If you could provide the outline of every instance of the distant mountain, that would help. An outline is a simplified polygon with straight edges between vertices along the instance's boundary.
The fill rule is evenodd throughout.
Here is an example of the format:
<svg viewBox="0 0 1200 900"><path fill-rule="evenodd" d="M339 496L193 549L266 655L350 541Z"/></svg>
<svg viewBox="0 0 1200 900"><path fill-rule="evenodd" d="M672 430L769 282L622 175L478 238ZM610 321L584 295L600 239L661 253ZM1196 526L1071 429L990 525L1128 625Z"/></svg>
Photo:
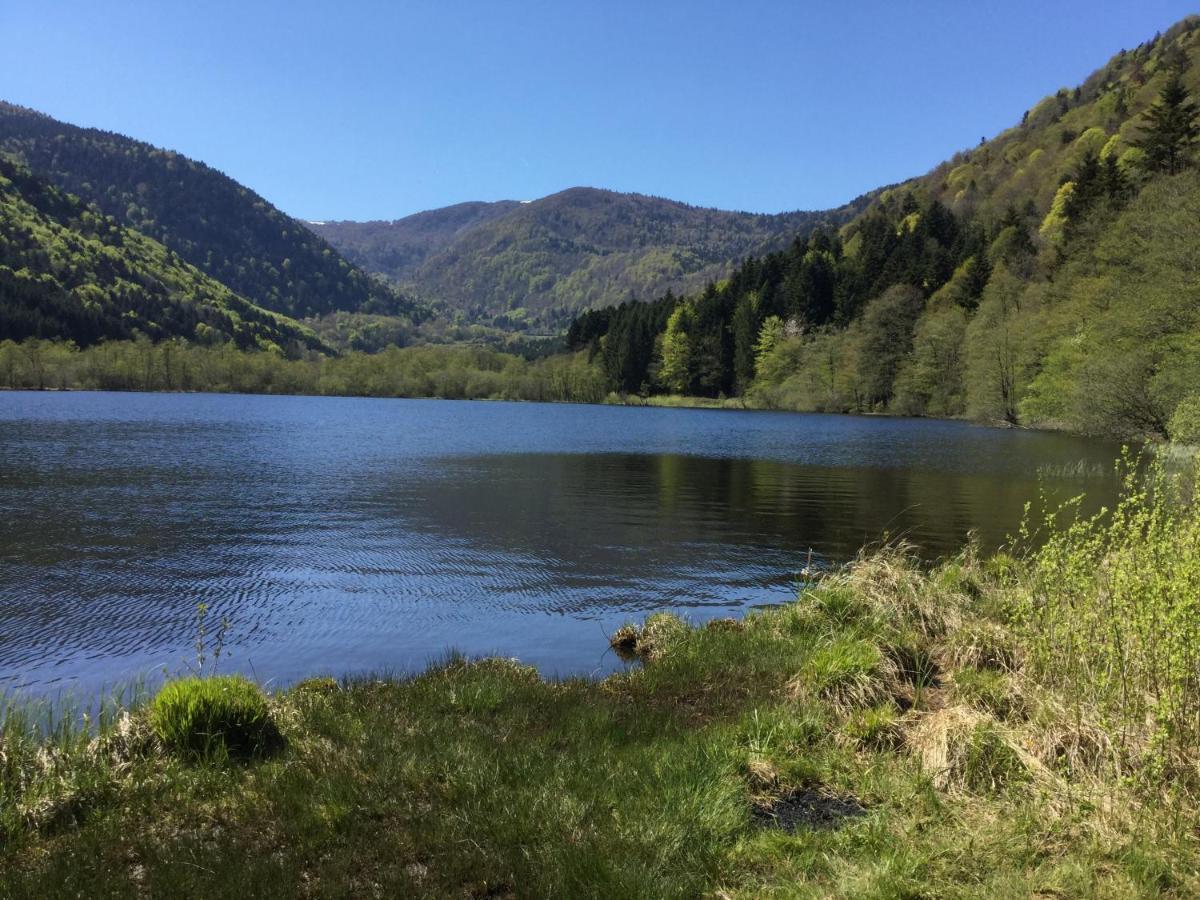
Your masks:
<svg viewBox="0 0 1200 900"><path fill-rule="evenodd" d="M231 342L241 349L278 349L289 354L326 347L314 334L294 321L257 307L192 266L158 242L90 208L11 161L0 156L0 339L53 338L72 340L83 347L104 339L125 339L143 335L155 340L178 337L203 343Z"/></svg>
<svg viewBox="0 0 1200 900"><path fill-rule="evenodd" d="M385 313L410 313L413 307L392 288L356 269L322 239L246 187L206 165L176 153L114 133L67 124L28 109L0 101L0 151L14 156L40 177L98 207L103 213L159 242L237 294L266 309L299 318L343 310Z"/></svg>
<svg viewBox="0 0 1200 900"><path fill-rule="evenodd" d="M366 270L381 273L422 297L438 301L476 320L502 325L549 327L564 325L577 312L634 298L649 299L670 290L688 292L725 276L743 257L781 248L821 224L840 225L865 205L865 199L837 210L766 215L701 208L659 198L587 188L574 188L531 202L468 203L422 213L391 222L310 222L310 226Z"/></svg>
<svg viewBox="0 0 1200 900"><path fill-rule="evenodd" d="M412 279L423 262L445 248L466 231L504 215L521 205L519 201L477 202L463 203L419 213L394 221L327 221L306 223L318 234L335 246L353 262L368 271L380 274L396 282L404 282Z"/></svg>

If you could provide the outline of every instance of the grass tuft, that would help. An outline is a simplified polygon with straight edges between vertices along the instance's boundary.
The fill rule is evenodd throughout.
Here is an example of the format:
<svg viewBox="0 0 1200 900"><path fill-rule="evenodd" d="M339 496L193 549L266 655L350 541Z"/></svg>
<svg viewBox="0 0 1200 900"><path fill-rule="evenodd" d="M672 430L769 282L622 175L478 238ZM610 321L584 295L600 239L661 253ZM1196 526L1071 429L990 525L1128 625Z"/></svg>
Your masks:
<svg viewBox="0 0 1200 900"><path fill-rule="evenodd" d="M688 624L678 615L668 612L660 612L650 615L641 626L629 623L623 625L616 630L610 638L610 646L621 656L628 659L636 658L649 659L664 655L675 642L690 631ZM713 631L721 631L719 627Z"/></svg>
<svg viewBox="0 0 1200 900"><path fill-rule="evenodd" d="M243 676L222 676L186 678L166 683L150 705L150 723L158 738L166 748L190 758L200 760L244 759L264 756L278 749L282 739L270 712L266 698L258 687Z"/></svg>
<svg viewBox="0 0 1200 900"><path fill-rule="evenodd" d="M900 682L898 669L877 644L867 640L838 635L815 647L788 686L793 697L820 700L839 715L884 701L897 693Z"/></svg>

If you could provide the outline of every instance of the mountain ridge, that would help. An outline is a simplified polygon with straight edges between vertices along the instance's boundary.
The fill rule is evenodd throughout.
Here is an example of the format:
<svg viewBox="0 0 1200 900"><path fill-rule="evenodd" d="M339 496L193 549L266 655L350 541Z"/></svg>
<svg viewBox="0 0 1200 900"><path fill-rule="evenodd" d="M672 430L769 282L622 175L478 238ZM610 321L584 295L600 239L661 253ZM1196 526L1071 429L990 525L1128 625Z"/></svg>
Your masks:
<svg viewBox="0 0 1200 900"><path fill-rule="evenodd" d="M723 277L744 257L777 249L820 224L841 223L866 203L867 194L837 209L766 214L715 209L635 192L619 192L587 186L574 186L531 201L474 202L425 211L388 222L326 221L309 225L361 267L384 275L415 294L435 300L474 319L490 319L496 324L562 325L575 312L634 297L649 298L668 290L687 291Z"/></svg>

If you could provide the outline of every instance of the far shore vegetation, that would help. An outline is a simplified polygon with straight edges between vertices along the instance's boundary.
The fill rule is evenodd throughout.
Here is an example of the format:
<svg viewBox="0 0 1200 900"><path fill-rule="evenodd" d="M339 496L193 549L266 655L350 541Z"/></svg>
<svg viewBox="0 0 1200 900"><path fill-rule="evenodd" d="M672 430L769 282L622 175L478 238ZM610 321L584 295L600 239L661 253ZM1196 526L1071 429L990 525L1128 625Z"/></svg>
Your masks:
<svg viewBox="0 0 1200 900"><path fill-rule="evenodd" d="M1072 505L1032 514L1010 550L984 559L971 549L931 567L899 545L867 550L851 565L810 580L786 605L696 627L666 612L621 628L611 643L637 663L606 680L547 680L517 661L450 659L413 678L314 679L271 694L238 675L203 674L171 683L153 700L108 707L91 722L10 704L0 726L0 892L6 897L110 896L713 897L1073 897L1196 896L1200 882L1200 509L1193 500L1194 461L1182 455L1145 466L1123 463L1124 495L1116 508L1087 519Z"/></svg>
<svg viewBox="0 0 1200 900"><path fill-rule="evenodd" d="M83 390L217 392L264 394L354 396L597 403L667 408L811 410L811 406L775 402L766 391L753 390L742 396L714 397L673 394L625 394L611 391L601 368L585 351L531 358L476 345L427 345L389 348L375 353L351 351L338 356L315 354L294 360L273 352L246 352L229 345L205 346L174 340L155 343L143 337L132 341L110 341L82 349L69 342L34 339L0 342L0 390ZM1162 430L1178 443L1200 444L1200 393L1199 389L1176 400ZM1155 437L1163 432L1126 422L1124 426L1096 429L1098 433L1134 437ZM1032 423L1045 427L1078 428L1079 422L1051 419ZM1009 424L1002 418L981 420L993 424ZM904 414L903 409L877 411Z"/></svg>

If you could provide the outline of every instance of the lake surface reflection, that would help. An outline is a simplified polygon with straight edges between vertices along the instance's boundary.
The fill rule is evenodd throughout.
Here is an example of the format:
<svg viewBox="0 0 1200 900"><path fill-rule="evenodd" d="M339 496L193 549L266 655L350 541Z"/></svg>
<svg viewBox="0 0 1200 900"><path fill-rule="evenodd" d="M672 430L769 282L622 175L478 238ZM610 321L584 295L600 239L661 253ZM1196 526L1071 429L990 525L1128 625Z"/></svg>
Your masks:
<svg viewBox="0 0 1200 900"><path fill-rule="evenodd" d="M50 695L66 688L84 696L142 675L178 670L194 657L197 603L208 603L210 624L228 615L227 666L279 683L319 673L416 670L450 650L520 657L550 674L603 673L622 665L606 651L605 635L626 619L669 607L698 620L788 599L810 551L821 566L848 559L865 543L902 535L931 557L955 553L972 530L988 548L1002 544L1041 485L1061 498L1087 491L1091 504L1112 500L1115 445L1065 435L992 429L938 421L741 412L372 399L185 395L0 393L0 688Z"/></svg>

